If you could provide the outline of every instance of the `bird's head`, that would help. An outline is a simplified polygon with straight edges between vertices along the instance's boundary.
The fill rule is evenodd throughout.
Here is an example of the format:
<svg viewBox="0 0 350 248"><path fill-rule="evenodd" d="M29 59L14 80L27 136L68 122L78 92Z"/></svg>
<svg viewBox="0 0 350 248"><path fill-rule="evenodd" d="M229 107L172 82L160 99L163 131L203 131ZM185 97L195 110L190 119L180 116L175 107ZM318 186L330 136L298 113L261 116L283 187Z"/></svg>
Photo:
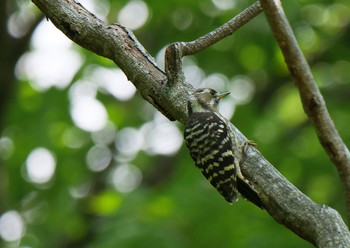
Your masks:
<svg viewBox="0 0 350 248"><path fill-rule="evenodd" d="M220 101L223 97L227 96L231 92L226 92L220 93L210 88L200 88L196 90L190 95L190 99L188 103L188 109L189 113L200 112L214 111L214 112L218 111L217 108Z"/></svg>

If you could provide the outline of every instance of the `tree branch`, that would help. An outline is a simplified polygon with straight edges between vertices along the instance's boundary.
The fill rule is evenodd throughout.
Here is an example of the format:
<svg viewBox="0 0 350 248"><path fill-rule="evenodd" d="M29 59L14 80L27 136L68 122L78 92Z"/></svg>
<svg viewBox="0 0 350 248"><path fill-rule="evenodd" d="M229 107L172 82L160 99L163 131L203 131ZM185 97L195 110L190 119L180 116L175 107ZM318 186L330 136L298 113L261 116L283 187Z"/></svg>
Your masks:
<svg viewBox="0 0 350 248"><path fill-rule="evenodd" d="M284 12L280 0L261 0L262 4L274 35L281 49L288 67L292 75L299 90L304 110L310 119L316 130L320 142L337 169L342 182L345 193L347 208L348 218L350 218L350 154L348 149L341 138L329 114L324 100L321 93L318 88L312 74L309 66L299 46Z"/></svg>
<svg viewBox="0 0 350 248"><path fill-rule="evenodd" d="M119 25L107 25L94 16L72 0L32 0L60 30L64 32L70 39L93 52L113 60L124 72L140 92L142 96L169 117L185 123L187 118L186 105L189 93L194 90L192 86L183 82L172 86L172 90L164 93L164 84L167 79L164 72L159 68L131 32ZM316 204L303 194L276 170L255 148L249 147L247 151L247 157L242 167L242 172L254 185L262 198L267 211L278 222L284 225L303 238L320 247L350 247L350 235L346 226L337 212L329 207ZM234 133L240 141L247 140L234 126Z"/></svg>
<svg viewBox="0 0 350 248"><path fill-rule="evenodd" d="M188 42L183 42L184 46L182 54L183 56L192 55L201 51L213 45L217 42L223 39L232 34L241 27L243 26L262 12L263 10L261 6L260 1L257 1L229 21L213 31L199 38L194 41Z"/></svg>
<svg viewBox="0 0 350 248"><path fill-rule="evenodd" d="M239 14L224 24L213 31L193 41L189 42L178 42L174 43L167 47L165 54L165 70L168 80L168 86L173 86L177 84L181 84L185 80L184 75L182 69L182 57L195 54L211 46L230 35L261 13L263 10L259 1L257 1Z"/></svg>

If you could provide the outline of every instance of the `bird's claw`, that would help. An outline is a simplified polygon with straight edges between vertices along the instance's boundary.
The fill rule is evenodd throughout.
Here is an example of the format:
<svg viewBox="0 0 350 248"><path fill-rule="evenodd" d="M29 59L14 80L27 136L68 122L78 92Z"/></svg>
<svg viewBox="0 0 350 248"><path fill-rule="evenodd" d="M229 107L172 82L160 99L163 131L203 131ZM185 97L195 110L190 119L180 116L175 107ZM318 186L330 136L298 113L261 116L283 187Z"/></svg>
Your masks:
<svg viewBox="0 0 350 248"><path fill-rule="evenodd" d="M244 141L241 145L241 147L240 145L242 151L246 152L246 150L247 150L249 146L253 146L257 148L259 147L257 143L256 143L252 140L248 140Z"/></svg>

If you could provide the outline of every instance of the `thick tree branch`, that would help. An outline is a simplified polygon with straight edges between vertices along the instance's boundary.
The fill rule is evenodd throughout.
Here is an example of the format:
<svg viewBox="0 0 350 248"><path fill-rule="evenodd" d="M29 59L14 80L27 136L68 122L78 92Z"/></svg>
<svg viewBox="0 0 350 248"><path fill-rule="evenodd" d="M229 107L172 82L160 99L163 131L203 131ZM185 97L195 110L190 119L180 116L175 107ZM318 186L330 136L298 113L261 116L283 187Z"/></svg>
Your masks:
<svg viewBox="0 0 350 248"><path fill-rule="evenodd" d="M170 86L171 90L164 90L164 84L167 80L164 72L157 67L153 60L129 31L119 25L107 25L98 19L72 0L32 0L60 30L64 32L70 39L93 52L113 60L124 72L141 93L143 97L169 117L185 123L187 118L186 112L186 105L189 93L193 90L192 86L183 82ZM350 247L350 236L346 226L337 212L329 207L316 204L303 194L289 182L254 148L250 147L247 151L247 157L242 167L242 171L249 180L254 184L263 200L269 214L278 222L284 225L303 238L320 247ZM247 139L234 127L235 135L242 141Z"/></svg>
<svg viewBox="0 0 350 248"><path fill-rule="evenodd" d="M317 86L305 57L303 55L291 28L279 0L263 0L261 1L272 30L285 58L286 63L294 79L299 90L304 110L315 127L320 142L326 151L331 160L336 166L342 182L346 197L348 217L350 218L350 154L348 149L341 138L329 114L324 100Z"/></svg>
<svg viewBox="0 0 350 248"><path fill-rule="evenodd" d="M186 99L187 87L192 87L187 85L179 92L178 101L179 103L174 106L172 102L175 99L165 99L161 93L161 88L167 79L164 72L156 65L153 59L140 44L132 33L124 27L118 24L107 25L73 0L46 1L38 0L32 0L52 22L58 28L69 38L76 43L89 50L97 54L112 60L121 68L128 78L136 87L144 98L153 105L171 120L179 120L185 123L186 117ZM172 111L167 113L166 108ZM167 107L172 105L175 109Z"/></svg>

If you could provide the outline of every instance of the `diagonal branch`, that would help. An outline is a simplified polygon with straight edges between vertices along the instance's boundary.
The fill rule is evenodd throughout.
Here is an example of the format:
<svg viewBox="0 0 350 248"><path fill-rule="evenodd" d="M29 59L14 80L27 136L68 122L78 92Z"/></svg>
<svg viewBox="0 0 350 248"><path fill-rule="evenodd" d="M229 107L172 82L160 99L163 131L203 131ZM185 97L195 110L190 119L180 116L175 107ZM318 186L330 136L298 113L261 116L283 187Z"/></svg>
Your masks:
<svg viewBox="0 0 350 248"><path fill-rule="evenodd" d="M286 63L294 79L299 90L304 110L310 119L316 130L320 142L326 151L331 160L335 164L342 182L346 197L348 218L350 218L350 154L348 149L341 138L329 114L324 100L317 86L305 57L303 55L291 28L279 0L263 0L261 1L272 30L285 58Z"/></svg>
<svg viewBox="0 0 350 248"><path fill-rule="evenodd" d="M124 72L136 87L144 98L169 117L185 123L187 118L186 111L186 105L189 93L193 90L192 86L183 82L172 87L173 90L164 95L164 84L167 80L165 73L159 68L130 31L119 25L107 25L86 10L73 0L32 0L58 28L76 43L91 51L114 61ZM262 198L269 214L279 223L284 225L301 237L320 247L350 247L350 235L346 226L337 212L329 207L316 204L303 194L276 170L255 148L249 147L247 151L247 157L242 167L242 173L252 182ZM247 139L237 129L233 128L235 136L242 142Z"/></svg>

